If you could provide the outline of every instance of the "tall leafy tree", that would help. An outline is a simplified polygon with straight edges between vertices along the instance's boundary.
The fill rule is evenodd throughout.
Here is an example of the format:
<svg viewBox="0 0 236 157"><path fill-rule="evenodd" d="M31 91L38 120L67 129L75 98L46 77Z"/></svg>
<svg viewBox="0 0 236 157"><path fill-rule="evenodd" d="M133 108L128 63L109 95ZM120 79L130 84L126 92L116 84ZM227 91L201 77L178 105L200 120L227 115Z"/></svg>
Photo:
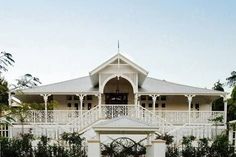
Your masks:
<svg viewBox="0 0 236 157"><path fill-rule="evenodd" d="M232 71L231 73L231 77L230 75L227 79L226 77L227 83L230 87L234 87L236 84L236 71Z"/></svg>
<svg viewBox="0 0 236 157"><path fill-rule="evenodd" d="M224 109L224 102L222 97L216 100L212 103L212 110L215 111L223 111ZM222 83L219 81L217 81L214 85L213 89L216 90L224 92L223 83Z"/></svg>
<svg viewBox="0 0 236 157"><path fill-rule="evenodd" d="M231 120L235 120L236 118L236 71L232 71L234 72L231 72L231 76L227 78L226 77L227 83L230 86L228 87L233 87L231 94L231 98L229 99L228 100L228 116L227 116L229 121Z"/></svg>
<svg viewBox="0 0 236 157"><path fill-rule="evenodd" d="M231 93L231 97L232 98L228 99L228 107L227 120L230 121L232 120L236 120L236 86L235 86L232 91Z"/></svg>

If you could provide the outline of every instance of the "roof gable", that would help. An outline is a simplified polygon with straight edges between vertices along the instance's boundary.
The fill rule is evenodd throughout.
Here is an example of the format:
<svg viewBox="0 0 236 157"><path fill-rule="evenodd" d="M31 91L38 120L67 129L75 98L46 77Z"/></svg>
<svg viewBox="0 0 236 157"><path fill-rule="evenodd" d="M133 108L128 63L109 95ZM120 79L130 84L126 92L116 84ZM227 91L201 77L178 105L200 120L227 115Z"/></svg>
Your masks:
<svg viewBox="0 0 236 157"><path fill-rule="evenodd" d="M94 87L95 86L99 83L99 73L110 66L114 66L121 67L121 65L127 65L133 69L134 71L138 73L138 84L141 86L148 74L148 71L147 71L129 59L120 53L117 53L117 54L99 66L89 73L91 81ZM114 70L112 73L116 73Z"/></svg>
<svg viewBox="0 0 236 157"><path fill-rule="evenodd" d="M89 73L91 77L93 75L94 75L106 67L111 64L127 64L134 68L135 69L139 72L145 75L148 75L148 71L147 71L129 59L120 53L117 53L117 54L105 62L100 65Z"/></svg>

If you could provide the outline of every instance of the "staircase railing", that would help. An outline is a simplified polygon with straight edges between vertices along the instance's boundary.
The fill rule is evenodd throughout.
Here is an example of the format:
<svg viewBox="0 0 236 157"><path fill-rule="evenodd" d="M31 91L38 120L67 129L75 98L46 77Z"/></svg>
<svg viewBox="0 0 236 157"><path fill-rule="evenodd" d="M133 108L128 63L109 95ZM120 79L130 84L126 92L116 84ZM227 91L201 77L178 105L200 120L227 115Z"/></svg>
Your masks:
<svg viewBox="0 0 236 157"><path fill-rule="evenodd" d="M157 115L145 108L139 105L138 107L137 105L136 115L137 113L137 118L142 121L146 122L146 123L151 125L156 126L158 127L160 132L163 134L170 130L174 129L175 127L174 125L168 122L164 119Z"/></svg>
<svg viewBox="0 0 236 157"><path fill-rule="evenodd" d="M75 132L77 132L82 130L99 120L99 107L97 106L88 111L82 114L83 115L76 118L72 121L66 124L65 129L68 129L64 131Z"/></svg>

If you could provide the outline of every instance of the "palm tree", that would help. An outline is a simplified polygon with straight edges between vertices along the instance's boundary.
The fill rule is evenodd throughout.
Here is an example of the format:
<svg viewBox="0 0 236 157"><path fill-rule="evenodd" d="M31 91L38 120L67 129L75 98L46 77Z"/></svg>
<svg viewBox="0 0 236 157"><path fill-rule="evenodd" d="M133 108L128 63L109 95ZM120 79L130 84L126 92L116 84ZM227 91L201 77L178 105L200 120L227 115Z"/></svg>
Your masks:
<svg viewBox="0 0 236 157"><path fill-rule="evenodd" d="M1 52L0 55L0 76L3 71L7 71L8 70L8 66L12 66L15 62L11 54L6 52Z"/></svg>

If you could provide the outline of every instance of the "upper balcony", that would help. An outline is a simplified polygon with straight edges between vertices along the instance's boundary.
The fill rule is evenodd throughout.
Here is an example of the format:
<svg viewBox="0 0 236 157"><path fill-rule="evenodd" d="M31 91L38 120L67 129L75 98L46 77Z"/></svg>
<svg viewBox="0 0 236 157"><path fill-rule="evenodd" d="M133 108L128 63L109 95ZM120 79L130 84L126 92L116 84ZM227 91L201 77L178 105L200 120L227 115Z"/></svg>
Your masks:
<svg viewBox="0 0 236 157"><path fill-rule="evenodd" d="M90 110L47 110L49 111L41 110L30 110L25 113L27 116L23 119L23 124L60 124L64 125L69 123L75 119L80 117L84 117L84 115ZM189 122L189 116L190 118L190 123L194 124L195 123L204 123L202 124L213 123L211 119L222 116L223 118L223 122L222 120L223 123L225 118L224 115L224 111L191 111L191 112L184 110L156 110L154 115L157 116L174 125L183 125ZM112 104L113 105L103 104L105 105L101 105L100 112L102 118L104 119L108 119L115 118L121 116L131 116L137 113L138 111L139 115L139 118L148 118L144 111L143 112L141 107L141 109L136 105L130 105L132 104L127 105L117 104L118 105ZM17 118L16 116L16 120L15 124L21 124L21 122ZM152 109L149 111L153 113ZM88 118L87 114L85 118ZM85 122L88 119L84 119Z"/></svg>

